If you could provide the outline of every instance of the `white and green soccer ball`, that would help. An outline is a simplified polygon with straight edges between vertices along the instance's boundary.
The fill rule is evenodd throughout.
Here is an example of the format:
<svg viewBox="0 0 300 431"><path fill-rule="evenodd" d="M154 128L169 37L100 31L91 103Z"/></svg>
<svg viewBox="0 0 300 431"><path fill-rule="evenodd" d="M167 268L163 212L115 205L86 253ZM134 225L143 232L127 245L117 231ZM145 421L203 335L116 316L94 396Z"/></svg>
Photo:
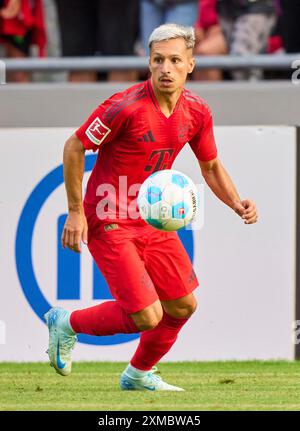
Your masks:
<svg viewBox="0 0 300 431"><path fill-rule="evenodd" d="M195 219L198 209L199 201L197 189L194 183L188 176L181 172L176 170L162 170L154 173L147 178L143 183L140 188L137 200L139 211L142 218L149 224L158 229L166 231L176 231L186 226Z"/></svg>

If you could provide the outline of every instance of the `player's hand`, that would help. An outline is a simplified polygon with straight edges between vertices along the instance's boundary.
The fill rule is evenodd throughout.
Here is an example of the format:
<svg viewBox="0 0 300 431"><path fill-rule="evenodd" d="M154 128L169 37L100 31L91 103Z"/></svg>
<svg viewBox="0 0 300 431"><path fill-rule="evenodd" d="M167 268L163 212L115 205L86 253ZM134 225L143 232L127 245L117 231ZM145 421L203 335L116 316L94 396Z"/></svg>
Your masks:
<svg viewBox="0 0 300 431"><path fill-rule="evenodd" d="M87 245L87 234L88 230L87 221L85 216L83 212L70 211L66 220L63 231L61 240L63 248L68 248L73 251L79 253L81 252L81 240Z"/></svg>
<svg viewBox="0 0 300 431"><path fill-rule="evenodd" d="M247 199L240 202L235 202L234 206L233 207L234 211L243 219L245 224L252 224L257 222L258 218L257 209L255 204L252 200L248 199Z"/></svg>

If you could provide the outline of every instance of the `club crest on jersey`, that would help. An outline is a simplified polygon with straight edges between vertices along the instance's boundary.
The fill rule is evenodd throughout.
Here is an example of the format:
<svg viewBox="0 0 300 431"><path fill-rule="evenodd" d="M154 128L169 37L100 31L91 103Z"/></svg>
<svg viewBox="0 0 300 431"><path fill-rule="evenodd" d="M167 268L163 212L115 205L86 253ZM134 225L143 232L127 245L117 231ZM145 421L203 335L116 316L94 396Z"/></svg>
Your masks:
<svg viewBox="0 0 300 431"><path fill-rule="evenodd" d="M96 117L85 132L88 137L94 144L99 145L103 142L106 137L111 131L106 125L102 123L99 117Z"/></svg>

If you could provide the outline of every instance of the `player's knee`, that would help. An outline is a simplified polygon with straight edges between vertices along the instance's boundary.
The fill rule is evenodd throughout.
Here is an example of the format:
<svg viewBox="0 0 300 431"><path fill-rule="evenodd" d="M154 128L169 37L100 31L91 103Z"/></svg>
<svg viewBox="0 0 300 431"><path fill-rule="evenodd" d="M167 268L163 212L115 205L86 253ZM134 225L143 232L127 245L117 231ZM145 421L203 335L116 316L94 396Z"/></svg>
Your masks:
<svg viewBox="0 0 300 431"><path fill-rule="evenodd" d="M151 330L149 329L154 329L158 324L160 320L156 319L157 318L153 318L151 319L147 319L142 322L141 322L137 325L139 330L142 331Z"/></svg>
<svg viewBox="0 0 300 431"><path fill-rule="evenodd" d="M155 314L154 314L150 316L146 316L140 320L137 324L137 326L140 331L144 331L152 329L156 327L160 321L162 317L162 316Z"/></svg>
<svg viewBox="0 0 300 431"><path fill-rule="evenodd" d="M159 303L154 305L132 316L139 331L143 331L155 328L158 324L162 318L163 314L163 312L162 308Z"/></svg>
<svg viewBox="0 0 300 431"><path fill-rule="evenodd" d="M197 307L197 303L195 300L194 302L190 304L185 308L186 318L187 318L191 317L194 312L196 311Z"/></svg>
<svg viewBox="0 0 300 431"><path fill-rule="evenodd" d="M184 318L186 319L192 316L192 315L196 310L197 306L197 302L195 300L181 307L177 307L172 313L173 317L180 318Z"/></svg>

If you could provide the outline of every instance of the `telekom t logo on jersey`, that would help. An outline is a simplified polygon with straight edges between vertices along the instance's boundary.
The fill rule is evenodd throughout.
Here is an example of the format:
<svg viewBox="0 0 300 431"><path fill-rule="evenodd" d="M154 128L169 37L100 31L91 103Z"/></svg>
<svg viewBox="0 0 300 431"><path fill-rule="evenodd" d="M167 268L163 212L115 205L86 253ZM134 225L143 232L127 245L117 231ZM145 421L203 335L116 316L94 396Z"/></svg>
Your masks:
<svg viewBox="0 0 300 431"><path fill-rule="evenodd" d="M111 131L106 125L102 123L98 116L96 117L94 121L93 121L85 132L88 137L94 144L99 145L100 145L107 136Z"/></svg>
<svg viewBox="0 0 300 431"><path fill-rule="evenodd" d="M152 151L152 152L148 160L149 163L146 165L145 170L147 172L157 172L155 171L166 169L169 161L172 156L174 149L170 148L166 149L159 149Z"/></svg>

